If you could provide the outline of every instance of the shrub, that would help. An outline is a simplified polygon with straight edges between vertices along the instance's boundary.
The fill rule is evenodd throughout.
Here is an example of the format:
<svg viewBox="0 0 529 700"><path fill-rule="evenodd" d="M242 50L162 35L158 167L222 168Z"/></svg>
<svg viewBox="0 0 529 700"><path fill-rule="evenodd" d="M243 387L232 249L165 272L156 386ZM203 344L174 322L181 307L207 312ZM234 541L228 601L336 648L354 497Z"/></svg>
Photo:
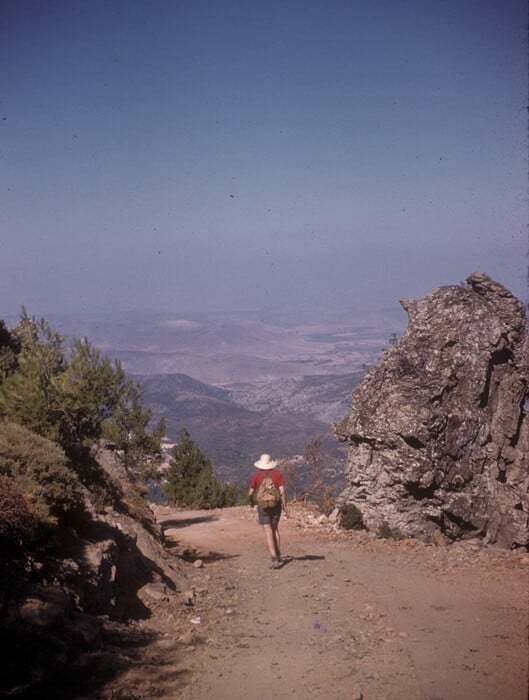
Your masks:
<svg viewBox="0 0 529 700"><path fill-rule="evenodd" d="M378 528L377 533L378 538L385 539L390 539L401 540L405 538L401 531L397 528L391 528L387 521L383 521Z"/></svg>
<svg viewBox="0 0 529 700"><path fill-rule="evenodd" d="M5 475L0 475L0 548L3 553L6 548L24 546L32 538L36 523L35 517L26 499L16 485L13 479Z"/></svg>
<svg viewBox="0 0 529 700"><path fill-rule="evenodd" d="M346 504L340 508L340 523L342 528L348 530L360 530L365 528L361 511L353 504Z"/></svg>
<svg viewBox="0 0 529 700"><path fill-rule="evenodd" d="M335 500L334 495L331 488L327 486L324 488L321 500L321 505L320 507L323 513L327 516L331 515L335 508Z"/></svg>
<svg viewBox="0 0 529 700"><path fill-rule="evenodd" d="M323 437L318 437L308 443L305 447L302 459L295 458L281 462L280 468L285 475L290 502L294 503L299 502L306 504L310 503L314 504L328 517L335 508L336 491L333 485L326 482L324 467L330 456L324 450Z"/></svg>
<svg viewBox="0 0 529 700"><path fill-rule="evenodd" d="M19 493L23 494L25 500L38 520L43 521L53 521L77 510L81 503L81 491L79 479L72 470L68 468L66 455L57 445L21 426L8 422L0 422L0 474L10 477Z"/></svg>
<svg viewBox="0 0 529 700"><path fill-rule="evenodd" d="M0 475L0 559L2 563L0 570L0 598L9 580L15 575L23 570L36 528L37 521L28 502L11 477Z"/></svg>

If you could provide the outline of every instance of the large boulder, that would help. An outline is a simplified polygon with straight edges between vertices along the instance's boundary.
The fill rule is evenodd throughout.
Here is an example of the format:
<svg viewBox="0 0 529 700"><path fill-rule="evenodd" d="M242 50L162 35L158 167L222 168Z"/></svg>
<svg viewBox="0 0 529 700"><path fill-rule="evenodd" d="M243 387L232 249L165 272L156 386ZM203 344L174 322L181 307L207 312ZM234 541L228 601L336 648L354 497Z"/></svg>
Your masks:
<svg viewBox="0 0 529 700"><path fill-rule="evenodd" d="M399 343L385 352L380 361L365 377L353 393L351 414L334 427L339 439L350 443L346 474L348 485L339 500L357 505L368 528L376 528L384 523L408 536L429 539L438 528L451 539L481 536L486 541L508 547L529 546L529 335L524 305L506 289L485 275L477 273L468 277L466 286L445 286L420 300L401 300L409 318L408 329Z"/></svg>

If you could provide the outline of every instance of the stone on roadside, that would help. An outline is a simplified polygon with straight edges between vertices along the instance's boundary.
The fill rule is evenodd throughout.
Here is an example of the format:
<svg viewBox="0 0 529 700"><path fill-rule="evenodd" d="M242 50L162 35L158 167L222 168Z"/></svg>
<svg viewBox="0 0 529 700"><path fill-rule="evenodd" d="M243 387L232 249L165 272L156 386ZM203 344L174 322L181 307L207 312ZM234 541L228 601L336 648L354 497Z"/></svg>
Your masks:
<svg viewBox="0 0 529 700"><path fill-rule="evenodd" d="M148 583L138 590L138 598L144 602L148 599L152 600L157 601L167 600L167 589L164 583Z"/></svg>
<svg viewBox="0 0 529 700"><path fill-rule="evenodd" d="M432 542L437 546L443 547L447 546L448 542L446 538L440 530L436 529L432 534Z"/></svg>
<svg viewBox="0 0 529 700"><path fill-rule="evenodd" d="M194 568L199 569L199 568L203 568L203 560L201 559L196 559L193 564Z"/></svg>
<svg viewBox="0 0 529 700"><path fill-rule="evenodd" d="M165 651L173 651L177 649L180 642L176 639L172 638L161 639L156 641L155 644L157 647Z"/></svg>
<svg viewBox="0 0 529 700"><path fill-rule="evenodd" d="M329 517L329 521L332 523L336 523L338 520L339 512L339 510L340 509L336 508L330 513Z"/></svg>
<svg viewBox="0 0 529 700"><path fill-rule="evenodd" d="M192 606L194 604L195 592L191 590L192 591L184 591L183 596L184 604L188 606Z"/></svg>

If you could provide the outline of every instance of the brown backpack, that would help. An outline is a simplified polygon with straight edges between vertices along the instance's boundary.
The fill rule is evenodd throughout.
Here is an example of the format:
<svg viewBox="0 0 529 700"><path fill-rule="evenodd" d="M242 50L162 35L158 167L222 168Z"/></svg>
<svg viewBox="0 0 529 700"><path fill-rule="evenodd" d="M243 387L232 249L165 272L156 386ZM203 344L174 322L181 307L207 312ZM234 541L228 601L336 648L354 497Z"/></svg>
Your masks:
<svg viewBox="0 0 529 700"><path fill-rule="evenodd" d="M271 509L276 507L280 502L280 493L270 476L265 476L257 491L257 503L264 509Z"/></svg>

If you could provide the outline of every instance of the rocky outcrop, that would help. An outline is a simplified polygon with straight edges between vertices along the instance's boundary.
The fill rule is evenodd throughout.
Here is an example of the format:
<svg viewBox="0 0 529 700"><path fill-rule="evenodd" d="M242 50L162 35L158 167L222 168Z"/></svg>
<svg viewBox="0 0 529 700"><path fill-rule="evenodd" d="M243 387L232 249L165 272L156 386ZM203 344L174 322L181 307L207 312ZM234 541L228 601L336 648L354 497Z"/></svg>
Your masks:
<svg viewBox="0 0 529 700"><path fill-rule="evenodd" d="M369 529L386 524L408 536L428 539L439 529L451 540L480 536L489 542L508 547L529 546L529 336L524 306L509 291L485 275L476 273L467 278L467 285L442 287L421 300L401 300L410 320L401 342L388 350L353 392L351 414L334 428L339 439L350 443L346 474L348 485L339 500L358 506Z"/></svg>

